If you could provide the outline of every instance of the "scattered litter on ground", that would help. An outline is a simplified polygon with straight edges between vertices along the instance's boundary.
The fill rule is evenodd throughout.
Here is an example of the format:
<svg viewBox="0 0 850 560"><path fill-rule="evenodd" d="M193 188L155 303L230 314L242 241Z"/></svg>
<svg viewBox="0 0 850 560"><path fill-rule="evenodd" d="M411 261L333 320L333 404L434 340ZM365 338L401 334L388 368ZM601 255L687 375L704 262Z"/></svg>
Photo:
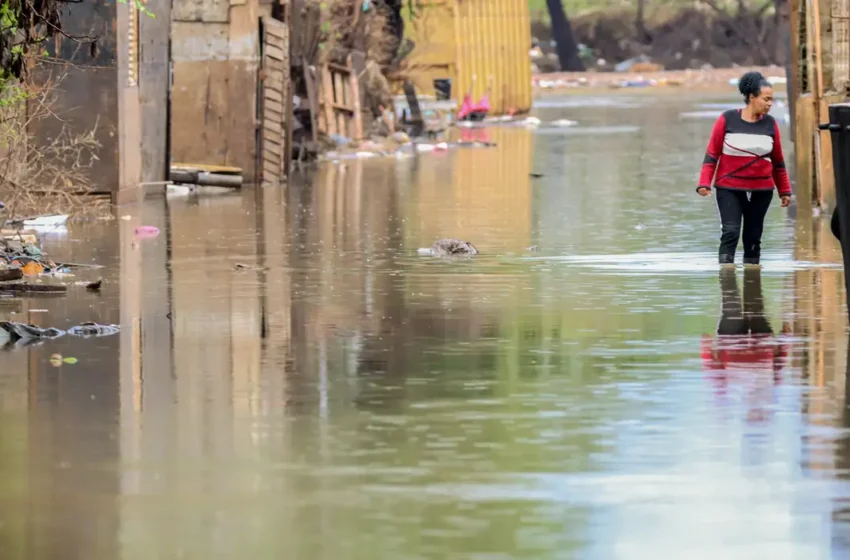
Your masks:
<svg viewBox="0 0 850 560"><path fill-rule="evenodd" d="M787 85L787 78L783 76L769 76L765 78L772 86L781 85ZM737 88L739 83L739 78L731 78L728 82L730 86Z"/></svg>
<svg viewBox="0 0 850 560"><path fill-rule="evenodd" d="M63 295L67 293L67 286L61 280L75 277L73 270L87 268L101 268L96 265L88 265L57 262L45 256L40 248L38 236L31 230L3 230L0 234L0 296L5 297L15 297L23 295L34 296L48 296ZM99 291L102 280L94 282L85 280L84 285L91 291ZM23 224L22 219L16 223ZM57 222L62 220L54 217Z"/></svg>

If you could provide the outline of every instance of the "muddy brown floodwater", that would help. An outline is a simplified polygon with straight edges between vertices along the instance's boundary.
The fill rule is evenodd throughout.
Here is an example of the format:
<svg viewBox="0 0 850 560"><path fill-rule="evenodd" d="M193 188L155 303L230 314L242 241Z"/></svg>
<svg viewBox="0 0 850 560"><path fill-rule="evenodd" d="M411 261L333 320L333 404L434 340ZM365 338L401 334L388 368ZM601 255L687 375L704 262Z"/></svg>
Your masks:
<svg viewBox="0 0 850 560"><path fill-rule="evenodd" d="M102 295L72 289L67 298L1 301L0 316L64 328L85 320L122 324L120 336L90 339L69 338L0 352L0 555L4 560L419 559L845 559L850 552L850 414L846 413L847 325L838 247L825 222L774 207L770 210L763 270L721 274L714 262L719 226L712 200L698 199L693 190L713 116L737 98L618 96L608 98L546 97L535 111L542 120L574 119L576 128L494 128L485 132L500 146L399 159L348 161L323 167L287 190L272 188L219 196L152 198L122 221L78 226L44 239L46 251L65 260L106 264ZM470 240L482 254L452 263L415 254L442 235ZM159 227L160 237L134 242L132 230L141 224ZM54 353L77 358L77 364L50 365Z"/></svg>

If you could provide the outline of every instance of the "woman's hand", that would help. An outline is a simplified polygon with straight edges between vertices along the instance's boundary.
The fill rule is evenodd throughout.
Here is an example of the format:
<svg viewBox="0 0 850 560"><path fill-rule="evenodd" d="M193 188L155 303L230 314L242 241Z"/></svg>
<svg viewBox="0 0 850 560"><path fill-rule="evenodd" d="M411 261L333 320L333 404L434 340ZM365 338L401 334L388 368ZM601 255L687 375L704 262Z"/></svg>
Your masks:
<svg viewBox="0 0 850 560"><path fill-rule="evenodd" d="M785 208L790 206L791 202L791 196L789 195L785 195L781 196L781 207Z"/></svg>
<svg viewBox="0 0 850 560"><path fill-rule="evenodd" d="M710 194L710 189L707 187L698 187L697 192L700 196L705 197L709 196Z"/></svg>

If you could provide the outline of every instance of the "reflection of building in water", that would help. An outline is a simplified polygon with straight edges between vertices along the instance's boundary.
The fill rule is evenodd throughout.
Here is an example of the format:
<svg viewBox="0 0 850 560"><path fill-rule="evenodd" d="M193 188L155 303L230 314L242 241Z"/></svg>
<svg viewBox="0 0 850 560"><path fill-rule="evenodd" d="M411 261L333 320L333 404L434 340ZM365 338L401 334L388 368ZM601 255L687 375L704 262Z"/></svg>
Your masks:
<svg viewBox="0 0 850 560"><path fill-rule="evenodd" d="M797 364L802 370L804 378L819 392L828 386L843 385L842 371L846 352L846 338L847 320L843 270L832 268L813 267L795 272L791 281L786 306L793 308L794 332L802 341L797 357ZM827 264L840 264L842 260L839 244L829 231L829 220L813 220L810 216L798 215L795 234L795 259ZM807 405L816 423L824 412L828 412L830 399L815 398L807 400Z"/></svg>
<svg viewBox="0 0 850 560"><path fill-rule="evenodd" d="M848 360L847 319L843 269L810 268L796 271L789 283L787 306L793 308L794 334L799 340L795 361L802 373L805 390L801 400L802 414L812 428L801 440L802 453L801 468L812 478L825 481L837 479L834 483L824 482L830 487L831 511L824 512L830 519L828 540L831 544L832 558L847 557L850 553L850 498L845 488L847 476L850 471L850 441L845 433L835 434L834 428L850 429L847 389ZM813 220L811 216L798 213L795 234L795 259L840 265L842 261L840 246L829 230L829 220Z"/></svg>
<svg viewBox="0 0 850 560"><path fill-rule="evenodd" d="M837 437L834 443L834 455L833 464L834 472L838 482L835 486L835 496L833 500L833 509L831 517L831 550L834 558L845 558L850 557L850 492L845 488L850 477L850 384L846 383L850 375L850 344L847 344L848 352L845 356L845 368L836 368L836 375L844 374L844 392L843 399L839 399L843 408L839 415L844 432Z"/></svg>
<svg viewBox="0 0 850 560"><path fill-rule="evenodd" d="M442 155L428 154L426 158L446 157L446 165L435 165L433 161L418 167L414 184L410 186L411 194L404 198L404 215L407 226L405 242L407 250L430 246L436 239L449 237L467 240L484 252L521 251L531 244L532 196L530 178L534 137L531 131L523 128L497 127L490 130L491 140L499 145L494 148L461 148Z"/></svg>
<svg viewBox="0 0 850 560"><path fill-rule="evenodd" d="M116 336L95 341L65 337L40 345L9 347L2 349L0 373L0 556L5 560L49 560L53 558L95 558L118 557L113 537L116 529L114 497L119 485L118 476L89 468L93 464L113 464L119 458L118 439L109 436L115 431L118 412L118 380L115 357L119 342ZM107 283L101 295L73 291L63 298L25 298L0 303L0 319L67 328L69 324L90 321L118 323L117 299L120 288L106 268ZM44 235L42 242L46 254L73 262L111 264L117 251L117 236L110 225L109 234L94 244L73 243L68 236ZM79 359L77 365L51 366L49 359L52 352Z"/></svg>

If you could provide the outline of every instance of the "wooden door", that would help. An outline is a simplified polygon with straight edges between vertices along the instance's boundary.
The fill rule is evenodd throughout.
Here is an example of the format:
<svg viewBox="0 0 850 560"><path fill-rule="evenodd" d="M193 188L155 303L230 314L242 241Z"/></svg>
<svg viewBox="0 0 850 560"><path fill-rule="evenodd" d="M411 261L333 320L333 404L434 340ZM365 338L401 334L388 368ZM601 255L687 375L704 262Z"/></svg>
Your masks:
<svg viewBox="0 0 850 560"><path fill-rule="evenodd" d="M265 16L262 20L262 53L260 89L261 116L260 147L260 175L262 182L278 184L283 182L287 179L291 154L290 122L292 118L292 96L290 75L289 28L287 23Z"/></svg>

